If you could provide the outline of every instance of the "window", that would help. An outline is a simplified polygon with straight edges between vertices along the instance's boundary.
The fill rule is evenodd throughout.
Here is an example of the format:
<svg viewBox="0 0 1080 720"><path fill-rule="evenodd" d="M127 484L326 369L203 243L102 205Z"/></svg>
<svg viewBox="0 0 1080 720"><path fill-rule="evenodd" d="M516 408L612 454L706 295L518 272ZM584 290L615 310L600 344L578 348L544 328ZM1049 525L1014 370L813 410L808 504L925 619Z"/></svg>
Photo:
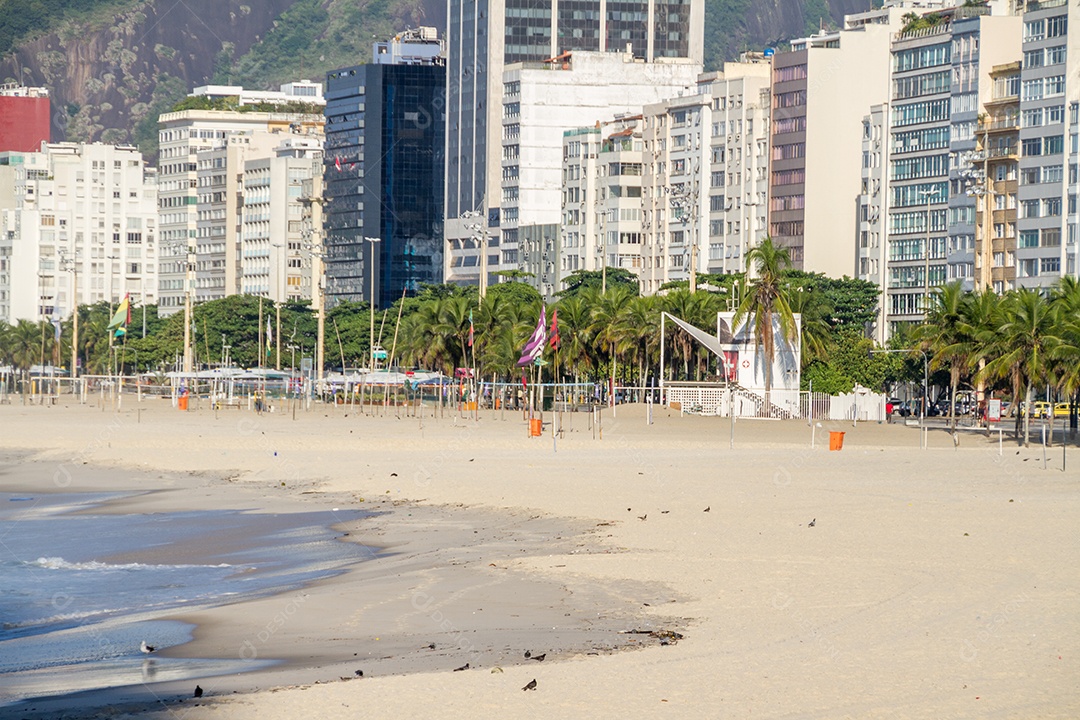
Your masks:
<svg viewBox="0 0 1080 720"><path fill-rule="evenodd" d="M1042 258L1040 262L1040 274L1051 274L1060 272L1060 258L1056 257L1050 258Z"/></svg>
<svg viewBox="0 0 1080 720"><path fill-rule="evenodd" d="M1037 127L1043 125L1043 108L1039 107L1040 108L1032 108L1024 109L1022 113L1022 121L1023 127Z"/></svg>
<svg viewBox="0 0 1080 720"><path fill-rule="evenodd" d="M901 51L894 55L894 71L899 72L944 65L951 62L950 47L948 43L930 46Z"/></svg>
<svg viewBox="0 0 1080 720"><path fill-rule="evenodd" d="M1046 31L1045 20L1041 19L1027 22L1024 25L1024 31L1023 38L1024 42L1034 42L1044 39L1046 35Z"/></svg>
<svg viewBox="0 0 1080 720"><path fill-rule="evenodd" d="M1039 241L1039 230L1026 230L1020 232L1018 242L1018 248L1033 248L1038 247Z"/></svg>
<svg viewBox="0 0 1080 720"><path fill-rule="evenodd" d="M1022 152L1025 157L1038 156L1042 154L1042 138L1029 138L1022 141Z"/></svg>
<svg viewBox="0 0 1080 720"><path fill-rule="evenodd" d="M1023 81L1021 95L1023 101L1029 101L1038 100L1043 98L1043 78L1036 78Z"/></svg>
<svg viewBox="0 0 1080 720"><path fill-rule="evenodd" d="M1065 75L1059 75L1057 76L1047 77L1045 80L1045 96L1048 97L1063 95L1065 91Z"/></svg>
<svg viewBox="0 0 1080 720"><path fill-rule="evenodd" d="M1064 150L1064 137L1060 135L1048 136L1044 138L1043 145L1043 155L1049 155L1062 154Z"/></svg>
<svg viewBox="0 0 1080 720"><path fill-rule="evenodd" d="M1043 66L1044 52L1042 48L1035 50L1025 51L1023 57L1023 68L1028 69L1039 68Z"/></svg>
<svg viewBox="0 0 1080 720"><path fill-rule="evenodd" d="M1039 218L1039 200L1024 200L1020 202L1021 209L1021 218Z"/></svg>
<svg viewBox="0 0 1080 720"><path fill-rule="evenodd" d="M1067 29L1067 17L1063 15L1057 17L1047 18L1046 29L1046 37L1061 37L1066 35Z"/></svg>

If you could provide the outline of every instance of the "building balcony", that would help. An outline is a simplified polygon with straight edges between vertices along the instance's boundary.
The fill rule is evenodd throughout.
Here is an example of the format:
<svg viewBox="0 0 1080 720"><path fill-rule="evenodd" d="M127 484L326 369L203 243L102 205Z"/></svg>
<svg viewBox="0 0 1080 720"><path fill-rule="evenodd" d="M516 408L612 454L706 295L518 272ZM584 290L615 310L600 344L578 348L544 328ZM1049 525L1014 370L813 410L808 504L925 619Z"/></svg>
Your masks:
<svg viewBox="0 0 1080 720"><path fill-rule="evenodd" d="M1014 131L1019 129L1019 116L1011 116L1004 118L996 118L992 120L981 122L979 126L981 131L995 133L1009 131Z"/></svg>

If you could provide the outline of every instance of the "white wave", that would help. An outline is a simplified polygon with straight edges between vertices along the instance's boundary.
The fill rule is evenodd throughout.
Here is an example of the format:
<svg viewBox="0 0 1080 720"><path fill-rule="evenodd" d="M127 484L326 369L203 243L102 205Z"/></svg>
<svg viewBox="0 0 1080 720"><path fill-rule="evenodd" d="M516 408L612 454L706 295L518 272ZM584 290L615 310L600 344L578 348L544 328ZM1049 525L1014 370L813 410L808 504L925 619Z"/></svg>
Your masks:
<svg viewBox="0 0 1080 720"><path fill-rule="evenodd" d="M12 630L30 627L45 626L52 624L83 620L99 616L108 615L115 613L123 612L123 610L108 608L82 612L64 613L42 618L22 621L4 622L0 627L5 630Z"/></svg>
<svg viewBox="0 0 1080 720"><path fill-rule="evenodd" d="M22 563L26 566L36 567L51 570L112 571L166 570L171 569L202 568L231 568L231 564L205 565L178 564L174 565L154 565L138 563L116 564L105 563L97 561L79 562L70 562L60 557L39 557L38 560Z"/></svg>

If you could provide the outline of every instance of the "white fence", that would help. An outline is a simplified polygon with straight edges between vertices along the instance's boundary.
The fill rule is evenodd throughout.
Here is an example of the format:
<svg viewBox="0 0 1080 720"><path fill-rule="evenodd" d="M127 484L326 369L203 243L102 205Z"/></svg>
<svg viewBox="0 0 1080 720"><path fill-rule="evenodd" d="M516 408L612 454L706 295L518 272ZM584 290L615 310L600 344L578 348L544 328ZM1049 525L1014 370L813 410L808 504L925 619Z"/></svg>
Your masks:
<svg viewBox="0 0 1080 720"><path fill-rule="evenodd" d="M826 394L791 390L771 390L767 403L763 390L750 390L736 387L730 388L726 384L692 383L666 383L664 389L665 400L668 405L687 413L728 417L730 411L740 418L808 419L863 421L885 421L885 395L866 392L857 392L832 396Z"/></svg>

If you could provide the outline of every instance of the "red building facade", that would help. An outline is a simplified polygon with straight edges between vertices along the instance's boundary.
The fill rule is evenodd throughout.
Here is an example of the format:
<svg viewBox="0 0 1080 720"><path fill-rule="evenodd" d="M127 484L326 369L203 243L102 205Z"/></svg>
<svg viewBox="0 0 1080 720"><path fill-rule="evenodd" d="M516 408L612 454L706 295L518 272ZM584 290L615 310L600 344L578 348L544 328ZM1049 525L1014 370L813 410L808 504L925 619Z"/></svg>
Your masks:
<svg viewBox="0 0 1080 720"><path fill-rule="evenodd" d="M5 151L31 152L40 150L41 142L50 142L50 100L46 89L15 86L0 87L0 152Z"/></svg>

